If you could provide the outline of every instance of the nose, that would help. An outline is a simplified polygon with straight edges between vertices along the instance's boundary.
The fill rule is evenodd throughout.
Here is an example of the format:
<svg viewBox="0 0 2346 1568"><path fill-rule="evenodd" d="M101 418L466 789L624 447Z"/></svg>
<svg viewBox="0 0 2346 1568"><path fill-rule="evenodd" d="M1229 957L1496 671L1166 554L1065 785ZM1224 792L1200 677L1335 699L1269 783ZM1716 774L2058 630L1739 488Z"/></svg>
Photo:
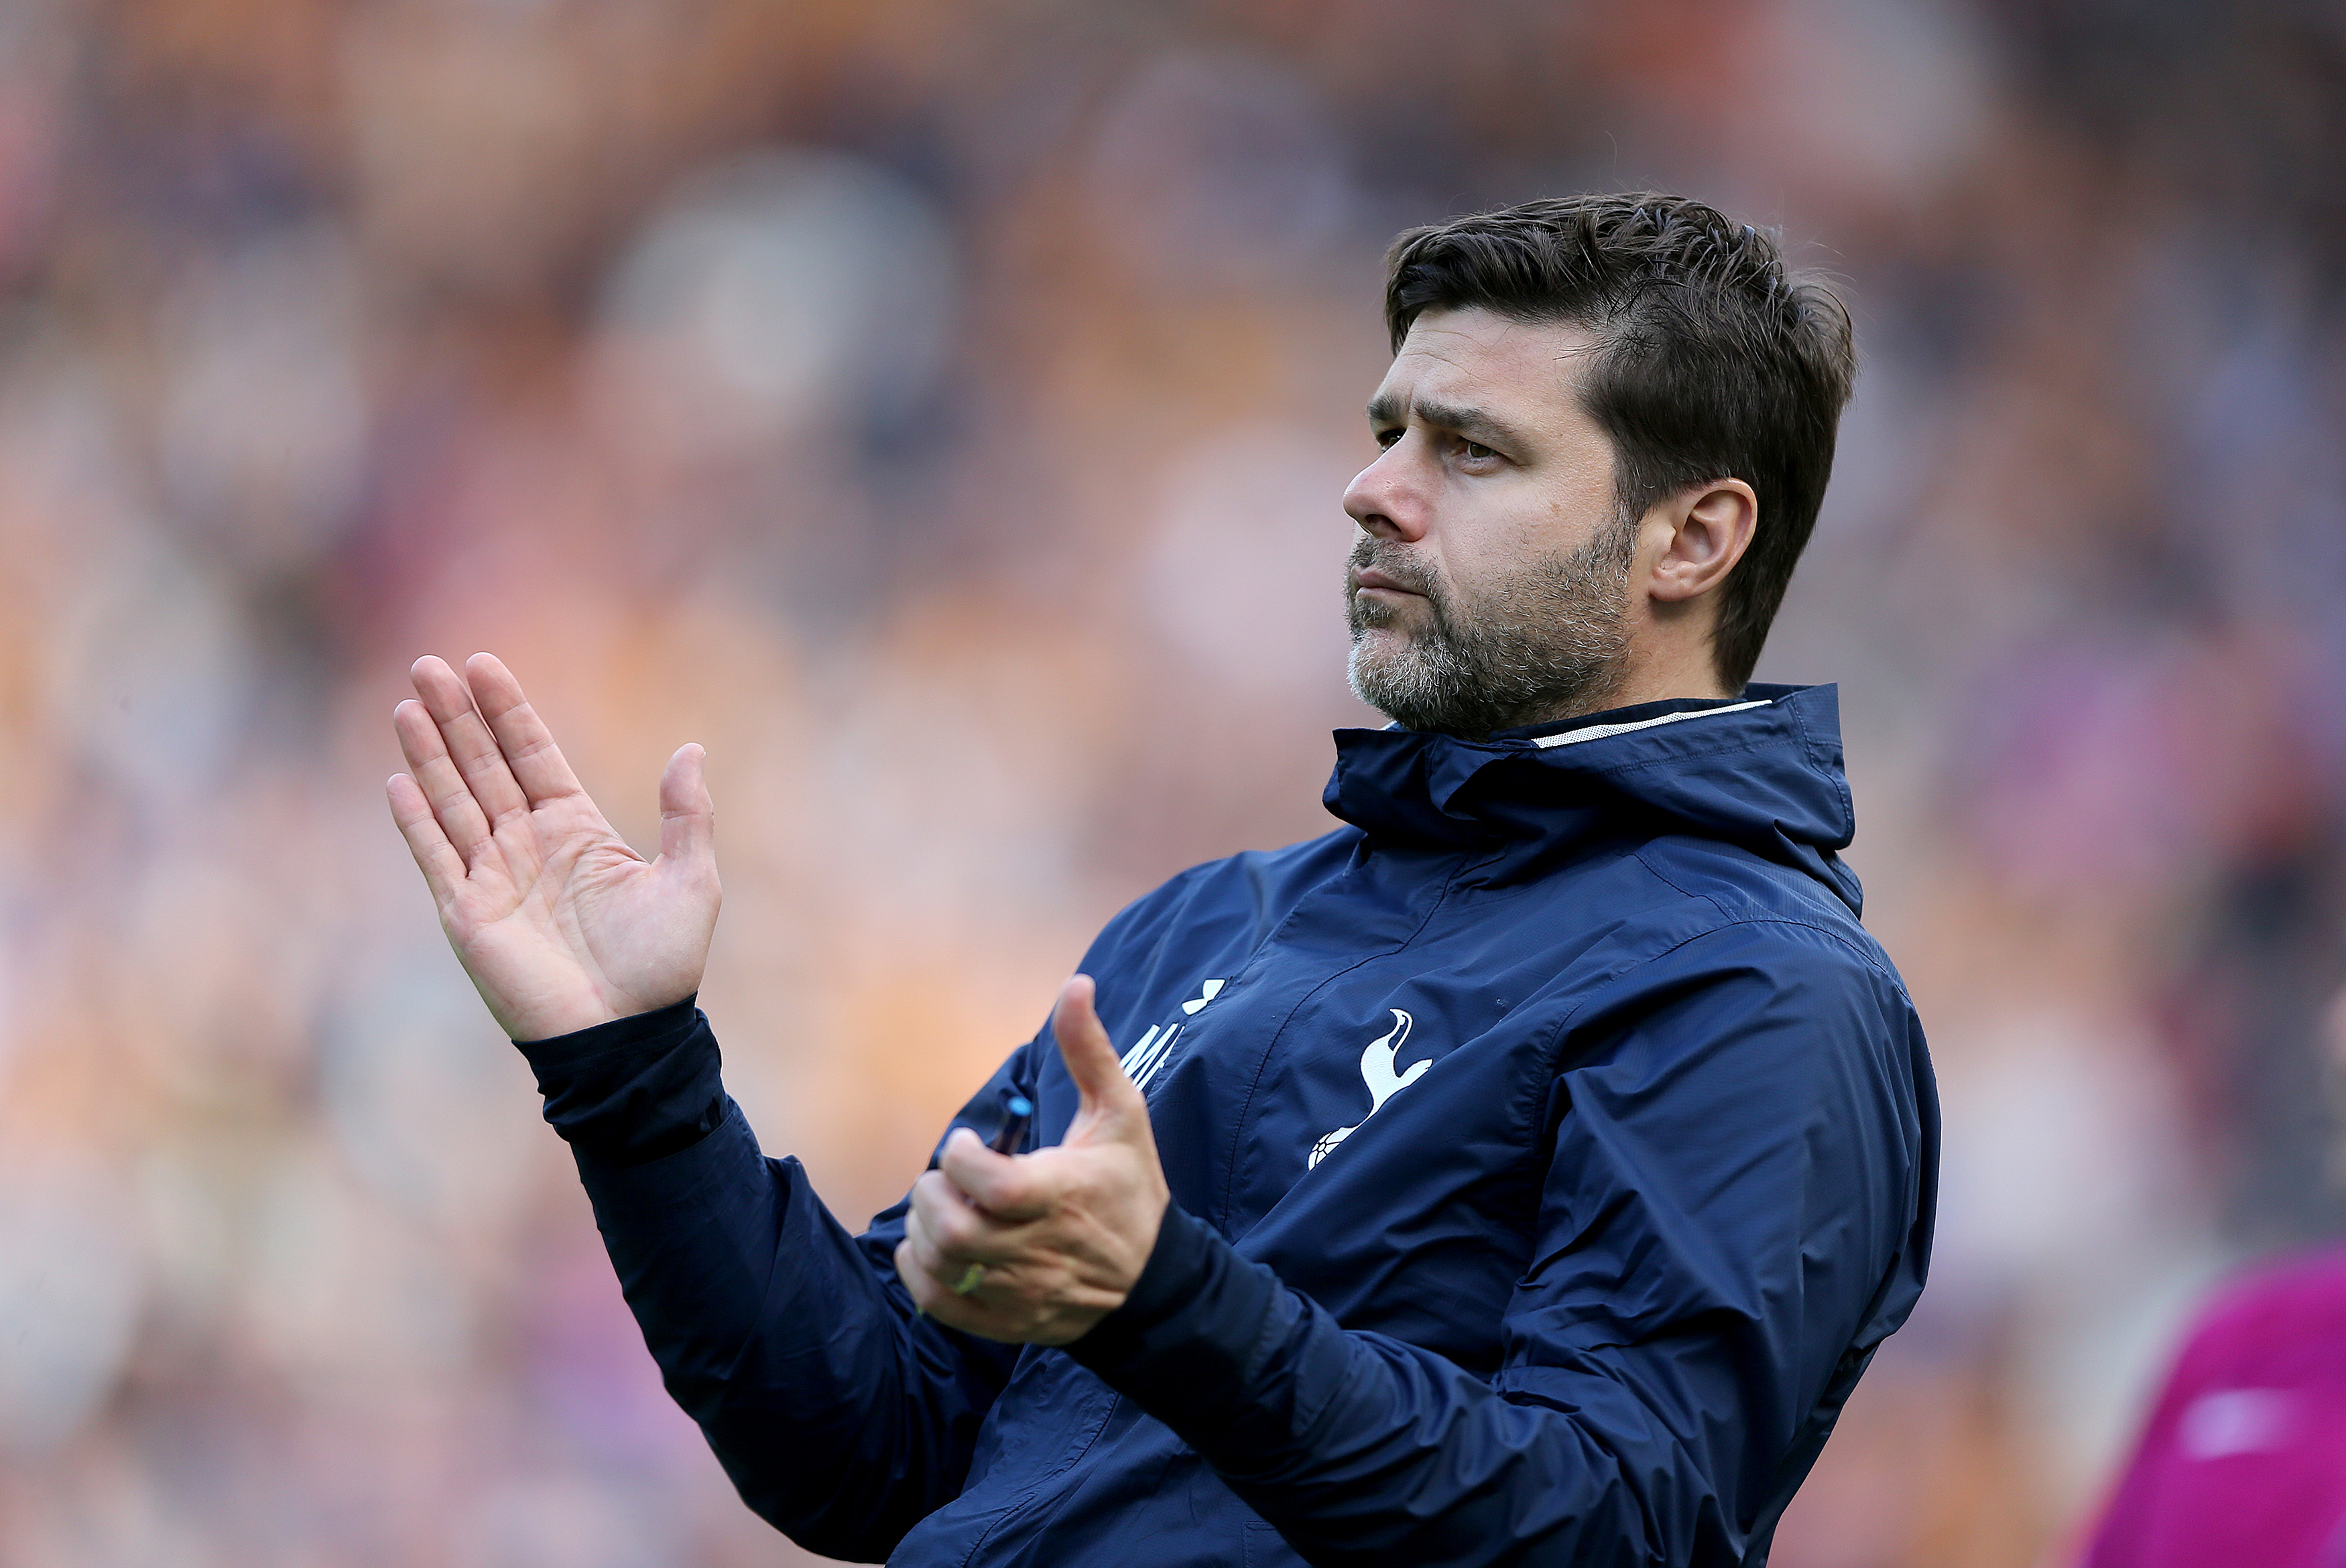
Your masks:
<svg viewBox="0 0 2346 1568"><path fill-rule="evenodd" d="M1354 477L1342 497L1344 509L1364 532L1378 538L1413 542L1423 536L1431 518L1423 493L1413 475L1407 450L1413 445L1413 437L1406 433Z"/></svg>

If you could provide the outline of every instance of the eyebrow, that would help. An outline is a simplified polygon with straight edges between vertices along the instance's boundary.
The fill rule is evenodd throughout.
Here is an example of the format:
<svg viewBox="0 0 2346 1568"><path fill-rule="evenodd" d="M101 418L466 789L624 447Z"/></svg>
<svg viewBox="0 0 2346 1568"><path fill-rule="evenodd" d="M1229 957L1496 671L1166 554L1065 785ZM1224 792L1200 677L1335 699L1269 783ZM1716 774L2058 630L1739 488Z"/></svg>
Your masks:
<svg viewBox="0 0 2346 1568"><path fill-rule="evenodd" d="M1481 443L1513 452L1523 452L1528 443L1523 433L1486 411L1470 406L1446 404L1420 401L1414 405L1416 416L1423 422ZM1366 414L1372 426L1385 427L1404 423L1407 411L1400 399L1381 395L1369 402Z"/></svg>

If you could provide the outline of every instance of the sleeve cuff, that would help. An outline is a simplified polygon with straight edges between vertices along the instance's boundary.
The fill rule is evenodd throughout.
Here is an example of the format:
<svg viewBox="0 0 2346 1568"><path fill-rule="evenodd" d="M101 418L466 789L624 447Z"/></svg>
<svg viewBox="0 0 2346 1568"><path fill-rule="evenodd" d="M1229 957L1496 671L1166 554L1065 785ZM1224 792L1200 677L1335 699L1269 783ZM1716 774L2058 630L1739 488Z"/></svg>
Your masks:
<svg viewBox="0 0 2346 1568"><path fill-rule="evenodd" d="M719 1125L725 1112L720 1054L705 1016L689 995L675 1004L556 1037L515 1044L535 1072L548 1123L581 1154L618 1167L645 1164L693 1145Z"/></svg>
<svg viewBox="0 0 2346 1568"><path fill-rule="evenodd" d="M1254 1401L1253 1386L1263 1361L1291 1319L1290 1293L1270 1269L1241 1257L1220 1235L1178 1207L1168 1206L1147 1266L1124 1303L1066 1349L1069 1355L1178 1432L1212 1428L1243 1417Z"/></svg>

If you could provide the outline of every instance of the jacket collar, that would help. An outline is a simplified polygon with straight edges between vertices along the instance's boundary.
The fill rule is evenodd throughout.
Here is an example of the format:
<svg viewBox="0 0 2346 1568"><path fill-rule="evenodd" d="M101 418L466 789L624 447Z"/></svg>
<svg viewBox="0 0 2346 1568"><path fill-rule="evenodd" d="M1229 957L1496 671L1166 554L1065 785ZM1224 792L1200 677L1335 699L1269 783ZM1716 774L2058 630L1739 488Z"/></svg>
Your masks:
<svg viewBox="0 0 2346 1568"><path fill-rule="evenodd" d="M1861 901L1856 881L1837 857L1852 838L1855 824L1842 763L1836 687L1754 685L1733 700L1681 699L1603 712L1474 741L1396 728L1336 731L1337 762L1322 799L1330 810L1382 844L1494 850L1513 875L1527 874L1581 846L1633 830L1644 835L1678 833L1729 841L1816 877L1855 910Z"/></svg>

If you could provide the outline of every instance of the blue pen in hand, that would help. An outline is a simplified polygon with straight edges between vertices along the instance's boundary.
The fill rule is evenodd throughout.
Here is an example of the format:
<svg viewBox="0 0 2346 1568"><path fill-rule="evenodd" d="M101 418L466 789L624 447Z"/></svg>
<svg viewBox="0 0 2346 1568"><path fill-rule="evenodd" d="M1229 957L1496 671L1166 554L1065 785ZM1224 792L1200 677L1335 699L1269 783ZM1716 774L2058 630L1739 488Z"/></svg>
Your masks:
<svg viewBox="0 0 2346 1568"><path fill-rule="evenodd" d="M1025 1135L1035 1111L1033 1102L1022 1095L1013 1093L1006 1098L1004 1120L987 1145L997 1153L1014 1154Z"/></svg>
<svg viewBox="0 0 2346 1568"><path fill-rule="evenodd" d="M1003 1121L988 1143L990 1148L1000 1154L1014 1154L1028 1131L1035 1107L1028 1097L1013 1092L1005 1097ZM915 1319L925 1319L926 1313L915 1303L913 1313ZM935 1168L936 1162L932 1160L931 1168Z"/></svg>

